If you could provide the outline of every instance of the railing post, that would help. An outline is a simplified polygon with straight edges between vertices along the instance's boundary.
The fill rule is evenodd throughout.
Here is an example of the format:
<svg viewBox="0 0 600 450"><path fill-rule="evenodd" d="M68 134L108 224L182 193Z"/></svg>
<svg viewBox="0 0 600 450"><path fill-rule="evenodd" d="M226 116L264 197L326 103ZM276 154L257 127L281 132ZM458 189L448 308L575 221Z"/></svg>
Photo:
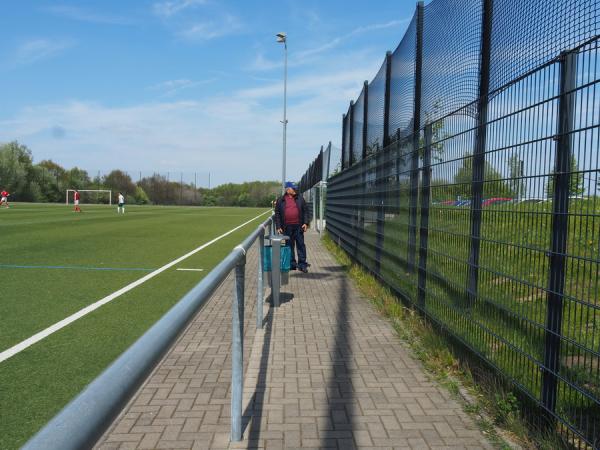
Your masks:
<svg viewBox="0 0 600 450"><path fill-rule="evenodd" d="M422 62L423 44L424 2L420 0L417 4L416 45L415 62L414 98L413 124L412 135L412 152L410 182L409 217L408 267L410 271L414 271L416 258L417 209L419 173L419 155L420 139L421 117L422 82Z"/></svg>
<svg viewBox="0 0 600 450"><path fill-rule="evenodd" d="M244 326L244 294L245 272L245 255L243 255L235 268L235 280L234 293L232 305L232 372L231 405L231 441L239 441L242 439L242 408L243 386L243 348Z"/></svg>
<svg viewBox="0 0 600 450"><path fill-rule="evenodd" d="M383 136L383 148L378 149L377 157L376 180L376 185L378 190L376 240L375 268L375 272L379 274L381 266L381 256L384 243L384 238L386 195L382 194L383 184L383 176L384 170L382 161L385 161L385 153L391 151L387 148L390 144L389 133L390 101L391 67L392 59L392 54L389 50L386 54L385 90L384 93Z"/></svg>
<svg viewBox="0 0 600 450"><path fill-rule="evenodd" d="M484 0L483 4L482 25L481 56L477 110L477 126L475 136L472 170L471 203L471 239L470 254L468 264L467 294L469 308L473 305L478 294L478 282L483 196L485 176L485 151L487 139L487 123L488 99L490 76L491 41L492 25L492 14L493 0Z"/></svg>
<svg viewBox="0 0 600 450"><path fill-rule="evenodd" d="M258 243L259 248L258 252L257 285L257 296L256 319L256 323L257 329L263 329L263 314L264 292L264 286L263 275L264 269L263 265L264 259L264 228L263 231L259 236Z"/></svg>
<svg viewBox="0 0 600 450"><path fill-rule="evenodd" d="M431 187L430 189L431 179L431 157L432 135L432 124L427 124L424 130L424 145L425 143L423 158L422 180L421 195L421 211L419 249L418 282L418 293L417 304L422 311L425 307L427 268L428 238L428 228Z"/></svg>
<svg viewBox="0 0 600 450"><path fill-rule="evenodd" d="M568 234L568 222L570 189L571 163L573 148L573 138L572 134L574 122L577 54L573 53L562 53L560 59L560 93L558 109L558 133L556 137L553 204L552 239L550 255L549 282L547 297L547 313L545 338L543 378L541 397L543 405L549 413L549 423L554 422L552 415L555 411L557 399L558 375L560 368L560 352L566 258Z"/></svg>

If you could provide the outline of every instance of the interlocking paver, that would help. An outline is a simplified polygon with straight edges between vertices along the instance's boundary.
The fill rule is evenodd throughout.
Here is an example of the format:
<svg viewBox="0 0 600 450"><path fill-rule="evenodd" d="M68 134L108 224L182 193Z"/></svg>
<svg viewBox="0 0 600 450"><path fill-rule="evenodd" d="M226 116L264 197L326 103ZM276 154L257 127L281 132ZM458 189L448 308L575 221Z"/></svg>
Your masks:
<svg viewBox="0 0 600 450"><path fill-rule="evenodd" d="M229 442L230 413L231 341L231 302L233 279L229 277L193 321L97 445L99 449L133 448L198 449L307 449L311 448L366 449L493 448L450 394L428 378L419 361L413 358L395 334L393 328L354 287L343 270L320 244L318 236L310 231L306 237L311 269L309 274L291 272L289 285L283 287L284 301L278 310L265 303L265 329L256 331L255 326L256 278L256 247L248 253L246 296L244 357L244 440L238 443Z"/></svg>

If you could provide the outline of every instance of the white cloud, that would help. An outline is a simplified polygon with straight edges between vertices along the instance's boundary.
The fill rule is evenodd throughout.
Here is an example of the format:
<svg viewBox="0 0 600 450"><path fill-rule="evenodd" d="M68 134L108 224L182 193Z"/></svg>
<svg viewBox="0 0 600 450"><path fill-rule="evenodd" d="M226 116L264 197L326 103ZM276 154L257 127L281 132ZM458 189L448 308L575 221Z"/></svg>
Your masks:
<svg viewBox="0 0 600 450"><path fill-rule="evenodd" d="M293 79L288 82L288 94L290 97L299 96L309 96L318 94L320 95L333 92L342 95L349 87L358 90L362 86L362 82L366 74L371 75L369 71L372 67L368 69L357 68L353 70L348 70L338 73L311 75ZM244 89L238 93L242 98L255 99L265 99L282 96L283 81L278 81L262 87Z"/></svg>
<svg viewBox="0 0 600 450"><path fill-rule="evenodd" d="M41 38L37 39L34 39L24 42L17 47L15 54L15 65L21 65L32 64L39 61L51 58L61 53L74 45L72 41L64 40L56 40Z"/></svg>
<svg viewBox="0 0 600 450"><path fill-rule="evenodd" d="M298 53L298 59L304 59L311 56L325 52L338 46L347 40L355 36L372 31L381 30L400 26L409 22L411 19L403 19L401 20L394 20L384 23L374 24L358 27L345 35L339 37L332 40L327 43L315 48L306 50Z"/></svg>
<svg viewBox="0 0 600 450"><path fill-rule="evenodd" d="M210 79L193 81L188 79L181 79L169 80L161 82L149 87L150 90L159 91L165 96L170 96L184 90L215 82L217 78L212 78Z"/></svg>
<svg viewBox="0 0 600 450"><path fill-rule="evenodd" d="M291 53L288 66L292 67L305 65L310 63L314 63L316 57L336 48L355 36L366 33L401 26L410 22L410 18L395 20L387 22L358 27L348 33L333 39L319 46ZM275 61L266 59L263 53L259 52L252 63L249 65L248 69L256 71L267 71L283 67L283 60L277 60Z"/></svg>
<svg viewBox="0 0 600 450"><path fill-rule="evenodd" d="M272 70L278 68L283 68L283 61L278 60L276 61L268 60L261 51L256 56L253 62L249 65L248 69L256 71L267 71Z"/></svg>
<svg viewBox="0 0 600 450"><path fill-rule="evenodd" d="M24 108L8 120L0 121L0 135L9 140L17 139L30 147L37 161L50 158L65 166L77 165L94 173L118 167L131 171L212 172L214 183L260 179L278 179L280 173L282 128L281 81L266 80L263 87L237 90L226 95L216 95L202 100L176 101L171 99L128 106L109 106L88 101L75 101ZM372 74L380 61L369 50L344 55L320 68L319 74L291 75L289 82L288 120L288 173L290 179L298 179L318 153L319 148L330 140L339 147L341 138L341 114L347 109L348 101L360 91L362 79ZM174 79L151 86L155 90L184 89L197 81L186 79ZM355 60L360 60L362 69L356 67ZM56 130L64 130L58 140Z"/></svg>
<svg viewBox="0 0 600 450"><path fill-rule="evenodd" d="M102 24L119 25L129 25L133 23L130 19L124 17L113 15L103 14L86 10L80 7L69 5L53 5L43 9L55 15L74 20L86 22Z"/></svg>
<svg viewBox="0 0 600 450"><path fill-rule="evenodd" d="M243 27L240 21L235 16L227 15L220 19L202 22L198 22L178 32L179 36L185 39L195 41L204 41L222 37L238 33Z"/></svg>
<svg viewBox="0 0 600 450"><path fill-rule="evenodd" d="M168 18L177 14L187 9L195 7L206 4L206 0L172 0L168 1L157 2L153 6L153 10L155 14L159 16L164 18Z"/></svg>

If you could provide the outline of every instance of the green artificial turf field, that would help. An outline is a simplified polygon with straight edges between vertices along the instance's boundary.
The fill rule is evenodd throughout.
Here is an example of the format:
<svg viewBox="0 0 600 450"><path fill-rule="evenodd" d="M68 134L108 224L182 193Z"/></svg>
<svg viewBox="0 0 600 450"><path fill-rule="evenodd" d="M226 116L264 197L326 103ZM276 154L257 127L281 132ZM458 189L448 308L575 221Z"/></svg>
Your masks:
<svg viewBox="0 0 600 450"><path fill-rule="evenodd" d="M72 207L61 205L16 204L0 211L0 227L2 238L0 265L2 284L0 299L0 353L42 330L264 212L266 209L128 206L126 215L117 215L115 206L83 206L81 214L72 212ZM254 221L39 342L0 363L0 449L18 448L142 334L265 219L265 215ZM177 268L203 269L203 271L178 271Z"/></svg>

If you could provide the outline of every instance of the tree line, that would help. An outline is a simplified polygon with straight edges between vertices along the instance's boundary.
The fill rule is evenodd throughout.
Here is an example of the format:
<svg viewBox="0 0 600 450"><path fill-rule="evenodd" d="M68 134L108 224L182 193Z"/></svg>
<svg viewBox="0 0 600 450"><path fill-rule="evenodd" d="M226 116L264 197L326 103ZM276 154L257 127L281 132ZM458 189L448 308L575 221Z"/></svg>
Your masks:
<svg viewBox="0 0 600 450"><path fill-rule="evenodd" d="M223 206L267 207L280 192L281 184L276 181L256 181L237 184L231 183L221 185L212 189L198 188L192 184L172 181L158 174L142 178L136 182L124 171L116 169L105 175L92 177L84 170L77 167L67 169L51 160L42 160L34 165L31 149L15 141L5 144L0 144L0 189L7 189L11 194L11 200L30 202L64 202L66 189L111 189L113 193L120 192L126 197L127 203L136 204ZM107 202L108 198L98 197L98 201Z"/></svg>

